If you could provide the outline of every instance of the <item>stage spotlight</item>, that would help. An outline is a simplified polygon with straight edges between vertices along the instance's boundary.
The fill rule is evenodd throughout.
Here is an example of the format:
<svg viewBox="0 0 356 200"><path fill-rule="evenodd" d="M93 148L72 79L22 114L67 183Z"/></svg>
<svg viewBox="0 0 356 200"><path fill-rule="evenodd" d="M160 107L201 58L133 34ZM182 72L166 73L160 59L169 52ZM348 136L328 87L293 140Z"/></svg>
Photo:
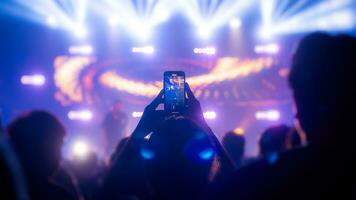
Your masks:
<svg viewBox="0 0 356 200"><path fill-rule="evenodd" d="M195 54L202 54L211 55L215 55L216 53L216 49L213 47L208 47L204 48L194 48L193 51Z"/></svg>
<svg viewBox="0 0 356 200"><path fill-rule="evenodd" d="M146 40L150 38L152 33L150 29L146 27L143 27L139 28L136 32L137 37L142 40Z"/></svg>
<svg viewBox="0 0 356 200"><path fill-rule="evenodd" d="M212 29L207 26L203 26L198 29L198 33L201 38L205 40L210 38L212 34Z"/></svg>
<svg viewBox="0 0 356 200"><path fill-rule="evenodd" d="M255 114L255 118L258 120L275 121L278 121L280 118L280 112L277 110L268 110L264 111L257 111Z"/></svg>
<svg viewBox="0 0 356 200"><path fill-rule="evenodd" d="M107 22L109 26L114 27L115 27L119 24L118 17L114 16L111 16L113 17L108 18Z"/></svg>
<svg viewBox="0 0 356 200"><path fill-rule="evenodd" d="M205 119L212 120L216 119L216 115L217 116L215 112L213 111L208 111L203 113Z"/></svg>
<svg viewBox="0 0 356 200"><path fill-rule="evenodd" d="M144 112L139 112L135 111L133 112L132 113L132 117L134 118L138 118L142 117L143 113Z"/></svg>
<svg viewBox="0 0 356 200"><path fill-rule="evenodd" d="M133 47L131 51L133 52L131 53L138 53L149 54L153 54L155 50L153 46L145 46L141 47Z"/></svg>
<svg viewBox="0 0 356 200"><path fill-rule="evenodd" d="M254 49L255 53L260 54L275 54L279 52L279 46L277 44L273 43L269 44L257 45L255 45Z"/></svg>
<svg viewBox="0 0 356 200"><path fill-rule="evenodd" d="M87 37L88 33L87 29L85 27L81 26L78 27L73 29L73 31L75 35L78 39L85 39Z"/></svg>
<svg viewBox="0 0 356 200"><path fill-rule="evenodd" d="M21 83L24 85L29 85L40 86L44 85L46 80L44 76L40 74L35 74L33 75L23 75L21 78Z"/></svg>
<svg viewBox="0 0 356 200"><path fill-rule="evenodd" d="M89 121L92 120L93 116L93 113L91 111L87 110L71 110L73 111L69 111L67 115L70 120Z"/></svg>
<svg viewBox="0 0 356 200"><path fill-rule="evenodd" d="M155 153L151 150L147 148L142 148L141 150L140 148L140 153L143 159L148 160L150 160L154 158L155 157Z"/></svg>
<svg viewBox="0 0 356 200"><path fill-rule="evenodd" d="M213 157L214 153L214 150L212 148L208 148L204 150L199 153L199 155L200 159L205 160L209 160Z"/></svg>
<svg viewBox="0 0 356 200"><path fill-rule="evenodd" d="M91 55L93 52L94 51L92 46L87 44L87 45L71 46L70 46L68 50L70 54L72 54L77 55L75 54L84 55Z"/></svg>
<svg viewBox="0 0 356 200"><path fill-rule="evenodd" d="M86 141L82 140L78 140L74 142L72 148L72 154L75 158L84 159L86 158L89 153L90 150L89 145Z"/></svg>
<svg viewBox="0 0 356 200"><path fill-rule="evenodd" d="M264 39L265 40L271 39L273 37L273 33L271 29L271 28L265 26L265 27L262 28L259 33L260 38Z"/></svg>
<svg viewBox="0 0 356 200"><path fill-rule="evenodd" d="M239 128L234 129L234 131L233 132L237 135L244 135L244 131L245 133L244 129L239 127Z"/></svg>
<svg viewBox="0 0 356 200"><path fill-rule="evenodd" d="M153 13L152 12L152 16L151 20L156 23L159 23L167 21L170 17L170 12L166 7L159 4L157 4L155 9Z"/></svg>
<svg viewBox="0 0 356 200"><path fill-rule="evenodd" d="M48 16L46 19L46 23L49 27L54 28L58 26L58 22L56 18L52 16Z"/></svg>
<svg viewBox="0 0 356 200"><path fill-rule="evenodd" d="M241 27L242 23L240 19L238 18L234 18L230 20L229 23L230 28L235 29L237 29Z"/></svg>

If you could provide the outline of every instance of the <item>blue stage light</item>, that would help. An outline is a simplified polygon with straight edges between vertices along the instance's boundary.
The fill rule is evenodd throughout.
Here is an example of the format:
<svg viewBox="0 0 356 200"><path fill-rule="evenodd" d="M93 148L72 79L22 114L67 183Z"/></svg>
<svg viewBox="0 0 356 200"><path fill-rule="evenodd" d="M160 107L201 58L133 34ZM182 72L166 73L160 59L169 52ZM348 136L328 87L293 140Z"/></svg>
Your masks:
<svg viewBox="0 0 356 200"><path fill-rule="evenodd" d="M148 160L150 160L154 158L155 157L155 153L151 150L146 148L142 148L140 151L140 153L143 159Z"/></svg>
<svg viewBox="0 0 356 200"><path fill-rule="evenodd" d="M209 149L206 149L200 152L199 155L200 159L205 160L209 160L213 157L214 153L213 149L211 148L207 148Z"/></svg>

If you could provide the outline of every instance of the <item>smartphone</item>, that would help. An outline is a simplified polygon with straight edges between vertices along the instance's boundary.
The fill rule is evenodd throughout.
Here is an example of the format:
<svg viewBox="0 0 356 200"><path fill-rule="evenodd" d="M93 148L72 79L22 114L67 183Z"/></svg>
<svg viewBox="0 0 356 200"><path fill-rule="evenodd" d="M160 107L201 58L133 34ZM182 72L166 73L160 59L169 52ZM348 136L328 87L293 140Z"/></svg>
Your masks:
<svg viewBox="0 0 356 200"><path fill-rule="evenodd" d="M163 82L164 88L164 107L165 111L172 113L178 113L184 110L185 106L185 73L182 71L165 71L164 74Z"/></svg>

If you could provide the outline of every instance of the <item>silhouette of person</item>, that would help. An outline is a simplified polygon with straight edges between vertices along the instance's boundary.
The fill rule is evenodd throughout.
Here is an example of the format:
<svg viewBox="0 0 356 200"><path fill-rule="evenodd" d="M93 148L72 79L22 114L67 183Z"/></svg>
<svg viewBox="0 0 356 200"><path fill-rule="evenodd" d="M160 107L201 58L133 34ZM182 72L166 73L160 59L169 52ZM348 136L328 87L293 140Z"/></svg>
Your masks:
<svg viewBox="0 0 356 200"><path fill-rule="evenodd" d="M280 154L274 160L263 160L247 167L241 168L229 180L222 183L214 196L210 195L210 199L327 199L331 197L337 199L355 199L355 170L356 158L354 146L353 126L356 97L355 93L356 45L356 39L352 37L343 35L337 36L331 36L324 33L315 33L307 36L301 41L293 59L293 65L289 77L290 84L292 88L297 109L297 117L307 137L308 143L307 147L297 149Z"/></svg>
<svg viewBox="0 0 356 200"><path fill-rule="evenodd" d="M191 120L183 118L173 118L163 122L161 126L151 135L147 143L142 145L139 152L145 161L148 181L152 188L153 195L153 199L197 199L200 195L207 187L211 179L216 175L211 168L216 167L215 156L215 148L214 144L206 133Z"/></svg>
<svg viewBox="0 0 356 200"><path fill-rule="evenodd" d="M126 143L124 148L117 154L110 171L97 198L100 199L112 199L132 197L138 197L144 199L196 199L200 197L201 193L209 188L212 179L223 179L227 174L233 170L232 164L228 158L220 144L205 121L203 115L200 104L193 94L188 85L186 85L187 91L187 110L181 115L171 115L156 109L159 104L163 102L163 91L146 107L142 117L136 128Z"/></svg>
<svg viewBox="0 0 356 200"><path fill-rule="evenodd" d="M234 163L236 168L240 167L242 164L243 159L244 157L245 139L243 135L237 134L233 131L229 131L231 132L226 133L222 140L222 144L225 149L230 157Z"/></svg>
<svg viewBox="0 0 356 200"><path fill-rule="evenodd" d="M8 130L9 140L17 155L24 171L25 179L26 179L30 198L42 200L43 199L76 199L62 188L51 181L51 177L58 167L61 159L61 148L63 143L63 139L65 135L65 129L55 116L45 111L32 111L23 114L10 123Z"/></svg>
<svg viewBox="0 0 356 200"><path fill-rule="evenodd" d="M111 156L120 140L124 137L125 127L126 129L128 119L127 115L123 110L123 102L120 100L116 100L113 104L110 112L106 115L104 120L102 124L104 144L106 149L107 156L109 157Z"/></svg>
<svg viewBox="0 0 356 200"><path fill-rule="evenodd" d="M299 146L301 146L301 139L297 131L293 128L289 127L285 125L280 125L278 126L270 127L262 133L260 140L259 139L260 156L265 157L272 159L277 155L288 150L290 150Z"/></svg>

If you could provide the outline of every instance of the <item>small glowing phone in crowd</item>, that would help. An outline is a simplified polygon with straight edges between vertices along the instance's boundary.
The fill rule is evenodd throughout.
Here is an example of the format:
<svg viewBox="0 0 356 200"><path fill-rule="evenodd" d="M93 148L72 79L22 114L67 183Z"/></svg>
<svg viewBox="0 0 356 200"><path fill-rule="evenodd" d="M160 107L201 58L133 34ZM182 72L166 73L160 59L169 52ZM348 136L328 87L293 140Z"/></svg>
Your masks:
<svg viewBox="0 0 356 200"><path fill-rule="evenodd" d="M182 71L165 71L164 74L163 82L164 88L164 108L166 112L173 113L179 113L183 111L185 107L185 73Z"/></svg>

